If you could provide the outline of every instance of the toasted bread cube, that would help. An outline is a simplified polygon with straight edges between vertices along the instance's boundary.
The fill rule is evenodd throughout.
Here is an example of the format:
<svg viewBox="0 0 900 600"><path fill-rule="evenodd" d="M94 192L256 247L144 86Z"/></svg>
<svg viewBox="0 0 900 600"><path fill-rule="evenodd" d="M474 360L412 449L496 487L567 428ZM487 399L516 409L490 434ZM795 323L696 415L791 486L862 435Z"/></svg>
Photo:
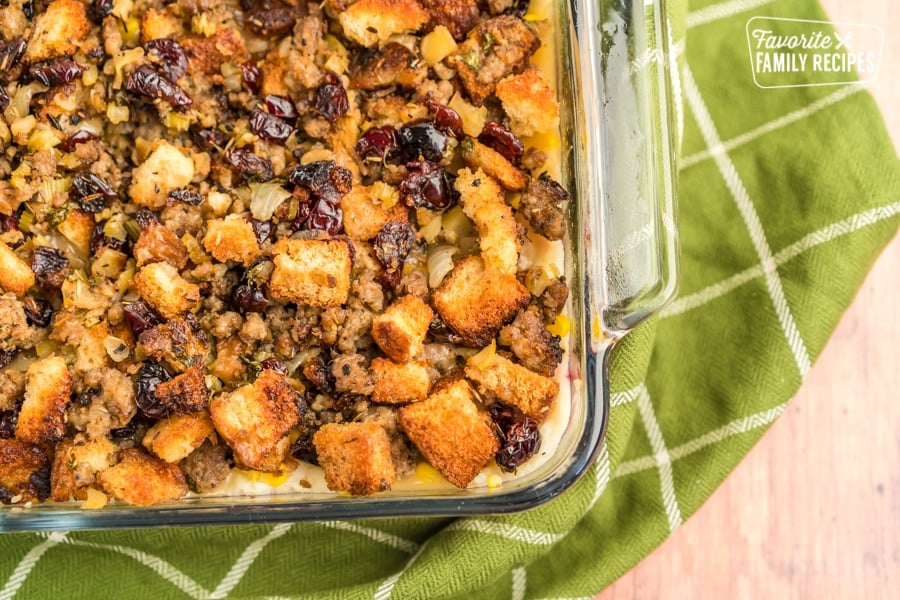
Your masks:
<svg viewBox="0 0 900 600"><path fill-rule="evenodd" d="M169 463L178 463L201 445L207 439L214 435L214 426L207 412L198 412L168 417L157 422L146 432L142 442L143 446L158 457Z"/></svg>
<svg viewBox="0 0 900 600"><path fill-rule="evenodd" d="M37 19L25 53L25 59L31 64L51 58L70 55L75 53L78 43L84 40L90 31L91 25L87 17L84 3L77 0L54 0Z"/></svg>
<svg viewBox="0 0 900 600"><path fill-rule="evenodd" d="M73 498L83 500L86 496L86 488L95 482L97 474L109 468L115 460L119 448L105 437L90 439L79 434L75 439L64 439L56 445L51 471L51 499L58 502L68 501Z"/></svg>
<svg viewBox="0 0 900 600"><path fill-rule="evenodd" d="M141 41L143 45L152 40L167 38L174 38L183 33L183 28L179 19L166 9L162 9L148 8L141 17Z"/></svg>
<svg viewBox="0 0 900 600"><path fill-rule="evenodd" d="M68 211L65 218L57 225L57 230L77 248L82 253L86 255L90 253L90 241L93 230L96 224L94 216L90 213L78 209Z"/></svg>
<svg viewBox="0 0 900 600"><path fill-rule="evenodd" d="M167 463L136 448L121 450L119 463L99 474L98 478L104 490L113 497L132 505L145 506L180 498L189 491L184 476L177 466Z"/></svg>
<svg viewBox="0 0 900 600"><path fill-rule="evenodd" d="M374 422L329 423L323 426L312 436L319 463L324 471L326 483L330 490L345 492L358 496L363 496L391 489L395 478L395 468L391 458L391 445L389 437L383 427Z"/></svg>
<svg viewBox="0 0 900 600"><path fill-rule="evenodd" d="M461 169L458 174L455 186L460 193L460 203L464 212L473 222L479 234L482 257L487 269L494 269L504 274L515 274L518 266L518 226L510 206L505 202L502 191L494 179L479 168L475 173L468 169Z"/></svg>
<svg viewBox="0 0 900 600"><path fill-rule="evenodd" d="M206 409L209 397L209 392L206 385L203 368L197 363L180 374L167 381L159 383L154 391L154 395L160 406L166 410L167 414L172 415L195 413Z"/></svg>
<svg viewBox="0 0 900 600"><path fill-rule="evenodd" d="M515 275L486 270L483 260L478 256L471 256L459 261L432 296L435 309L448 326L459 335L462 343L470 346L483 347L489 344L503 325L512 320L518 312L528 304L530 297L528 289L518 281Z"/></svg>
<svg viewBox="0 0 900 600"><path fill-rule="evenodd" d="M77 373L82 373L107 366L109 356L105 344L106 337L110 335L108 322L104 320L90 327L81 338L75 350L76 360L72 369Z"/></svg>
<svg viewBox="0 0 900 600"><path fill-rule="evenodd" d="M145 330L140 333L138 340L138 350L158 361L167 363L174 371L180 373L190 370L191 365L198 368L206 362L206 356L209 350L208 340L199 321L191 314L187 314L184 318L180 317L174 318ZM178 386L182 393L186 392L183 386ZM200 377L201 383L203 378L201 373Z"/></svg>
<svg viewBox="0 0 900 600"><path fill-rule="evenodd" d="M18 418L15 435L20 440L36 444L63 439L66 427L65 412L69 403L73 382L72 376L63 358L52 355L46 358L33 362L27 370L24 400Z"/></svg>
<svg viewBox="0 0 900 600"><path fill-rule="evenodd" d="M133 254L139 267L155 262L164 262L172 265L178 269L183 269L188 261L188 250L184 243L168 228L158 223L154 222L141 229L141 233L133 249Z"/></svg>
<svg viewBox="0 0 900 600"><path fill-rule="evenodd" d="M44 451L41 447L13 438L0 438L0 484L10 496L4 503L21 503L44 500L43 496L47 490L40 490L36 484L34 476L49 466L50 462Z"/></svg>
<svg viewBox="0 0 900 600"><path fill-rule="evenodd" d="M181 42L189 61L189 70L191 74L203 73L209 75L216 75L220 73L221 66L228 61L239 65L249 59L249 55L243 37L235 27L228 25L218 25L213 37L198 36L182 37Z"/></svg>
<svg viewBox="0 0 900 600"><path fill-rule="evenodd" d="M371 335L380 348L395 362L402 363L411 360L423 350L423 342L434 314L432 310L421 298L411 295L406 295L396 300L381 314L375 316L372 324Z"/></svg>
<svg viewBox="0 0 900 600"><path fill-rule="evenodd" d="M15 253L5 242L0 241L0 290L10 292L18 296L22 296L35 282L35 276L29 265L21 259Z"/></svg>
<svg viewBox="0 0 900 600"><path fill-rule="evenodd" d="M500 153L473 138L466 138L461 145L461 156L463 160L470 168L482 170L495 179L507 190L518 191L524 190L528 183L528 177L525 172L515 166Z"/></svg>
<svg viewBox="0 0 900 600"><path fill-rule="evenodd" d="M386 42L392 35L407 32L415 32L428 22L429 16L415 0L359 0L337 16L347 38L365 47L372 47Z"/></svg>
<svg viewBox="0 0 900 600"><path fill-rule="evenodd" d="M278 472L289 446L288 432L300 421L300 410L297 395L283 376L272 370L267 369L262 372L254 383L243 386L229 393L224 393L212 399L209 404L209 410L216 430L232 449L237 463L243 468L268 472Z"/></svg>
<svg viewBox="0 0 900 600"><path fill-rule="evenodd" d="M486 397L495 399L518 408L526 415L541 423L545 419L554 401L559 393L559 382L555 379L538 374L497 354L491 346L471 357L467 362L465 369L466 377L473 382L479 393Z"/></svg>
<svg viewBox="0 0 900 600"><path fill-rule="evenodd" d="M341 200L345 233L353 240L369 240L375 237L387 222L391 221L404 222L408 220L406 208L399 202L388 208L373 197L373 187L356 185Z"/></svg>
<svg viewBox="0 0 900 600"><path fill-rule="evenodd" d="M451 483L460 488L465 488L494 456L499 449L499 441L493 424L487 412L479 410L473 399L472 389L465 380L459 379L435 391L424 401L403 406L399 410L399 421L407 435L428 461Z"/></svg>
<svg viewBox="0 0 900 600"><path fill-rule="evenodd" d="M195 169L193 160L184 154L176 147L164 140L159 140L154 143L154 148L141 165L134 169L132 182L128 192L130 197L136 204L153 209L159 209L165 206L169 192L188 185L194 176Z"/></svg>
<svg viewBox="0 0 900 600"><path fill-rule="evenodd" d="M559 104L554 91L550 84L539 69L530 68L517 75L512 75L500 81L496 87L496 93L510 119L510 128L517 136L524 137L546 132L558 126L559 118Z"/></svg>
<svg viewBox="0 0 900 600"><path fill-rule="evenodd" d="M208 221L208 228L203 240L204 247L215 259L221 262L234 261L248 266L261 255L261 250L251 223L240 215L230 215L223 219L216 219Z"/></svg>
<svg viewBox="0 0 900 600"><path fill-rule="evenodd" d="M349 246L344 240L314 240L280 239L273 248L274 269L269 284L270 294L275 300L320 308L339 307L347 301L350 288L350 275L352 264Z"/></svg>
<svg viewBox="0 0 900 600"><path fill-rule="evenodd" d="M381 357L372 359L370 366L375 382L371 398L373 402L388 404L402 404L424 400L427 396L430 388L430 380L426 363L419 361L412 361L404 363L397 363Z"/></svg>
<svg viewBox="0 0 900 600"><path fill-rule="evenodd" d="M174 318L194 308L200 302L200 290L198 286L183 279L175 267L166 263L152 263L140 269L135 275L133 281L134 288L141 297L164 317L168 319Z"/></svg>

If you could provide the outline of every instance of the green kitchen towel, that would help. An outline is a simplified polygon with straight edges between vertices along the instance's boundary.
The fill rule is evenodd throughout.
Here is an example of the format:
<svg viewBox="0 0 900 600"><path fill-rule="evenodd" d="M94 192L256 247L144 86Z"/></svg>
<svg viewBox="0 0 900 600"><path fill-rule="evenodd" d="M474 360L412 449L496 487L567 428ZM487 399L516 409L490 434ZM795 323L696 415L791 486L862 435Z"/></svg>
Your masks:
<svg viewBox="0 0 900 600"><path fill-rule="evenodd" d="M400 598L566 598L591 596L627 571L696 511L787 406L881 249L896 233L900 211L900 165L873 101L860 84L762 88L754 81L746 23L757 16L825 21L821 8L813 0L672 1L669 18L680 66L673 78L682 138L679 190L682 267L680 295L660 316L627 336L612 361L612 404L609 431L597 462L577 485L542 507L514 516L449 519L405 519L269 525L3 535L0 539L0 598L249 598L253 597ZM771 83L824 83L822 73L796 71L766 79ZM790 21L767 20L767 27L779 34L795 31Z"/></svg>

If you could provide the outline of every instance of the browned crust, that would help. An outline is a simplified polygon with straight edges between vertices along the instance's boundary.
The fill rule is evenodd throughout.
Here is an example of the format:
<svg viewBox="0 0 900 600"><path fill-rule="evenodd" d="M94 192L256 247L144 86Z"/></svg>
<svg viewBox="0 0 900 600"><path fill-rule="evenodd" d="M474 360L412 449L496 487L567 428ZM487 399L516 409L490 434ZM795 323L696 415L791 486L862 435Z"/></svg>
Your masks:
<svg viewBox="0 0 900 600"><path fill-rule="evenodd" d="M375 237L387 222L391 221L404 222L408 221L407 211L403 205L398 203L390 208L386 208L371 197L371 188L364 186L356 185L341 200L345 233L352 239L366 241Z"/></svg>
<svg viewBox="0 0 900 600"><path fill-rule="evenodd" d="M35 277L33 272L27 263L18 257L8 245L4 242L0 240L0 291L7 291L19 296L23 295L35 282Z"/></svg>
<svg viewBox="0 0 900 600"><path fill-rule="evenodd" d="M203 370L199 364L188 368L185 372L157 385L154 395L170 415L176 415L203 411L207 407L209 395Z"/></svg>
<svg viewBox="0 0 900 600"><path fill-rule="evenodd" d="M90 31L91 25L87 18L85 5L77 0L55 0L48 5L46 11L34 22L34 28L25 53L25 59L33 63L60 56L72 55L76 50L78 43L84 40Z"/></svg>
<svg viewBox="0 0 900 600"><path fill-rule="evenodd" d="M198 285L189 282L182 278L175 267L164 263L153 263L143 267L133 278L133 284L136 292L165 318L172 319L193 308L200 302L200 290Z"/></svg>
<svg viewBox="0 0 900 600"><path fill-rule="evenodd" d="M209 75L219 74L222 64L230 61L239 65L249 59L249 54L240 33L230 26L220 26L212 37L208 38L200 36L184 38L180 42L184 49L189 61L191 73L203 73Z"/></svg>
<svg viewBox="0 0 900 600"><path fill-rule="evenodd" d="M49 467L49 459L40 447L14 438L5 439L0 437L0 486L2 494L0 501L8 505L14 497L18 503L40 500L38 487L32 482L32 476L40 471Z"/></svg>
<svg viewBox="0 0 900 600"><path fill-rule="evenodd" d="M208 342L206 336L199 323L193 315L189 314L185 317L178 317L144 331L140 335L138 341L139 350L157 361L164 361L176 371L180 372L195 364L202 364L205 360L208 350Z"/></svg>
<svg viewBox="0 0 900 600"><path fill-rule="evenodd" d="M147 506L180 498L189 492L184 476L177 466L165 462L137 448L121 450L119 463L99 474L98 479L106 492L117 499L136 506Z"/></svg>
<svg viewBox="0 0 900 600"><path fill-rule="evenodd" d="M431 18L431 27L442 25L446 27L457 41L462 41L466 35L478 22L480 14L477 0L419 0Z"/></svg>
<svg viewBox="0 0 900 600"><path fill-rule="evenodd" d="M395 470L391 457L391 444L385 429L374 422L331 423L324 425L314 434L313 439L320 465L324 471L327 486L331 490L363 496L390 489L395 479Z"/></svg>
<svg viewBox="0 0 900 600"><path fill-rule="evenodd" d="M15 434L18 439L35 444L62 439L66 430L65 412L69 402L72 389L73 379L64 360L57 356L49 356L30 365L26 374L25 399L19 413Z"/></svg>
<svg viewBox="0 0 900 600"><path fill-rule="evenodd" d="M186 266L188 259L188 252L186 246L172 231L158 223L152 223L143 229L133 249L133 254L138 266L156 262L166 262L181 270Z"/></svg>
<svg viewBox="0 0 900 600"><path fill-rule="evenodd" d="M350 288L351 257L348 244L341 240L314 240L280 239L273 248L273 261L275 265L269 284L270 293L273 299L284 302L290 302L320 308L339 306L347 301Z"/></svg>
<svg viewBox="0 0 900 600"><path fill-rule="evenodd" d="M545 419L555 398L559 392L559 384L557 380L534 372L495 353L487 364L475 358L469 360L465 369L466 377L473 382L477 390L483 395L517 407L526 415L540 422Z"/></svg>
<svg viewBox="0 0 900 600"><path fill-rule="evenodd" d="M426 335L433 316L433 311L421 298L411 295L400 297L381 314L374 317L371 332L372 337L385 354L398 363L407 362L416 356L422 349L422 343Z"/></svg>
<svg viewBox="0 0 900 600"><path fill-rule="evenodd" d="M460 488L465 488L494 456L499 448L499 441L490 417L484 411L480 411L472 399L472 390L466 381L461 379L437 392L432 393L425 401L404 406L399 411L399 421L405 432L427 460L451 483Z"/></svg>
<svg viewBox="0 0 900 600"><path fill-rule="evenodd" d="M240 216L230 218L210 220L207 224L207 231L203 239L204 248L219 262L235 261L247 266L262 254L252 226L246 219Z"/></svg>
<svg viewBox="0 0 900 600"><path fill-rule="evenodd" d="M208 413L204 411L183 415L175 415L157 422L147 431L142 441L142 445L148 450L163 460L169 463L178 463L201 445L207 439L214 436L214 427Z"/></svg>
<svg viewBox="0 0 900 600"><path fill-rule="evenodd" d="M528 177L526 173L512 164L500 153L472 138L468 138L461 144L461 155L464 162L474 169L480 168L488 175L494 178L506 189L512 191L522 191L528 183Z"/></svg>
<svg viewBox="0 0 900 600"><path fill-rule="evenodd" d="M373 402L388 404L402 404L424 400L429 393L430 383L427 366L423 361L412 361L400 364L381 357L372 359L370 366L375 381L371 398Z"/></svg>
<svg viewBox="0 0 900 600"><path fill-rule="evenodd" d="M527 136L547 131L557 125L559 117L559 104L553 89L540 70L531 67L521 73L504 78L496 86L496 94L510 118L511 129L517 136Z"/></svg>
<svg viewBox="0 0 900 600"><path fill-rule="evenodd" d="M51 469L51 499L60 502L68 501L72 499L82 500L86 499L86 488L95 482L97 473L107 469L117 456L117 447L106 438L88 440L78 435L75 439L65 439L57 443Z"/></svg>

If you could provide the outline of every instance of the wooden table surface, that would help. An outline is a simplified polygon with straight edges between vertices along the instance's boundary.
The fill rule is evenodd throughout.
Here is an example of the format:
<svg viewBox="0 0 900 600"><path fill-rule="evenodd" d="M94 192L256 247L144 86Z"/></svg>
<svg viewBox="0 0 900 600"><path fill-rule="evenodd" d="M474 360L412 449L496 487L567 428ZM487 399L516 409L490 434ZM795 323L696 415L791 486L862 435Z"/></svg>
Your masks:
<svg viewBox="0 0 900 600"><path fill-rule="evenodd" d="M597 600L650 599L863 599L900 598L900 241L898 237L886 248L790 407L715 494L684 526L638 566L598 596ZM821 0L832 21L878 25L886 32L881 68L870 89L882 109L896 148L900 148L900 4L892 0Z"/></svg>

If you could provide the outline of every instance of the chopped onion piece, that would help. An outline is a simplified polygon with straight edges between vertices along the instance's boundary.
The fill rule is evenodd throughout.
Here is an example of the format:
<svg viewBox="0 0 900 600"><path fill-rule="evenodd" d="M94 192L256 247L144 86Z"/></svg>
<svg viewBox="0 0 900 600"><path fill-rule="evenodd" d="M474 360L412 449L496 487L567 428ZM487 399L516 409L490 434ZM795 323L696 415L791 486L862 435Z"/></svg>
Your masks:
<svg viewBox="0 0 900 600"><path fill-rule="evenodd" d="M250 186L251 190L250 211L254 219L261 221L267 221L271 219L275 210L282 202L291 197L291 193L276 183L268 182Z"/></svg>
<svg viewBox="0 0 900 600"><path fill-rule="evenodd" d="M454 268L453 256L460 251L457 247L448 245L440 245L431 249L428 254L427 263L429 275L429 287L434 288L439 287L445 276Z"/></svg>
<svg viewBox="0 0 900 600"><path fill-rule="evenodd" d="M104 338L104 343L107 353L114 362L120 362L129 357L129 351L128 347L120 338L109 335Z"/></svg>

